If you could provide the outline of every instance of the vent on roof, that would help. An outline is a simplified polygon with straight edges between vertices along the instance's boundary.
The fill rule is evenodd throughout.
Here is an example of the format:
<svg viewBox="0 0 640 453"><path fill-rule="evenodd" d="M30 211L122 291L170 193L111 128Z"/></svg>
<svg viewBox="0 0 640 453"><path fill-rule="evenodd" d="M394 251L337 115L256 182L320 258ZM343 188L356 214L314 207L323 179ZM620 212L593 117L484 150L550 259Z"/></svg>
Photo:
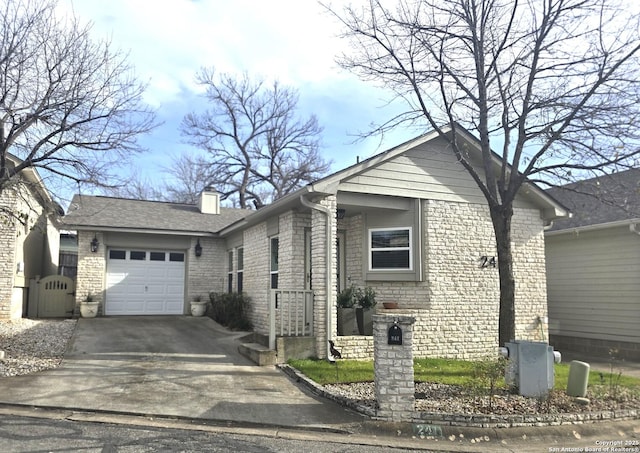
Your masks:
<svg viewBox="0 0 640 453"><path fill-rule="evenodd" d="M203 189L200 195L199 202L199 208L201 213L206 214L219 214L220 212L219 194L213 187L208 186Z"/></svg>

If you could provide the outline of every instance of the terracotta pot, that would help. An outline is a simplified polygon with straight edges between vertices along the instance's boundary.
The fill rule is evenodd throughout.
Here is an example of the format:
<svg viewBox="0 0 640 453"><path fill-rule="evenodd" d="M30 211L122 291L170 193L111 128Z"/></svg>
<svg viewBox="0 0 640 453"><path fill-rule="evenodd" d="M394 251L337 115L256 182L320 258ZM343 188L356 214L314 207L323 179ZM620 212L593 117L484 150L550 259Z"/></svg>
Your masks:
<svg viewBox="0 0 640 453"><path fill-rule="evenodd" d="M397 309L398 307L398 303L396 302L383 302L383 307L386 309Z"/></svg>

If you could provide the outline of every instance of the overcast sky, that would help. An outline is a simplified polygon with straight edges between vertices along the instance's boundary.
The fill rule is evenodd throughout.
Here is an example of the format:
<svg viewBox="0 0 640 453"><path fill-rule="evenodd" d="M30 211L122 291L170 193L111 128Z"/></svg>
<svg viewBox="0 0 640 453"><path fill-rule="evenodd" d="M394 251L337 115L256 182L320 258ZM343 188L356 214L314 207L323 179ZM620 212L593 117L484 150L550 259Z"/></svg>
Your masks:
<svg viewBox="0 0 640 453"><path fill-rule="evenodd" d="M127 52L139 78L150 83L145 100L158 110L159 118L165 124L140 141L154 155L138 158L139 167L148 178L160 172L159 166L170 164L170 156L195 151L183 142L178 125L189 111L201 111L206 107L199 95L201 90L194 82L195 73L203 66L213 66L218 71L236 73L246 71L249 75L282 82L297 89L300 95L300 113L305 117L314 113L323 127L322 154L333 161L333 172L356 162L356 157L365 158L411 138L405 130L387 137L381 147L378 139L353 144L354 135L367 130L372 122L386 120L394 114L384 103L385 93L341 70L334 61L347 43L338 37L339 25L315 0L90 0L60 0L60 13L65 14L72 10L81 20L93 22L93 36L97 39L110 38L115 46Z"/></svg>

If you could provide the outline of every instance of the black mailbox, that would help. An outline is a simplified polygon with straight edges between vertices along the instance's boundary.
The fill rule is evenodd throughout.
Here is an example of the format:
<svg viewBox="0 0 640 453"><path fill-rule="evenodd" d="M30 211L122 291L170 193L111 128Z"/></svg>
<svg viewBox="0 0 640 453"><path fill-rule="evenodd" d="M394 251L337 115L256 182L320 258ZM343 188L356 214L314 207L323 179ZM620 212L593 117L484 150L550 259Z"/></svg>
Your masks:
<svg viewBox="0 0 640 453"><path fill-rule="evenodd" d="M397 324L395 324L389 328L388 333L388 344L391 345L403 345L402 330Z"/></svg>

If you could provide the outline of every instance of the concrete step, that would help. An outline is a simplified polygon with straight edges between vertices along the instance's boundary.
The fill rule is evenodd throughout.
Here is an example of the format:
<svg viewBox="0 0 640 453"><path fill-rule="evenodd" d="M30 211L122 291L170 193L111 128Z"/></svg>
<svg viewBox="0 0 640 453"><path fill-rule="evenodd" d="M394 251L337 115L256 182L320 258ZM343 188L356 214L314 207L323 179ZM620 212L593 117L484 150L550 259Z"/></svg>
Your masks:
<svg viewBox="0 0 640 453"><path fill-rule="evenodd" d="M260 366L274 366L277 362L277 356L276 352L261 344L257 343L243 343L238 348L240 354L248 358Z"/></svg>

